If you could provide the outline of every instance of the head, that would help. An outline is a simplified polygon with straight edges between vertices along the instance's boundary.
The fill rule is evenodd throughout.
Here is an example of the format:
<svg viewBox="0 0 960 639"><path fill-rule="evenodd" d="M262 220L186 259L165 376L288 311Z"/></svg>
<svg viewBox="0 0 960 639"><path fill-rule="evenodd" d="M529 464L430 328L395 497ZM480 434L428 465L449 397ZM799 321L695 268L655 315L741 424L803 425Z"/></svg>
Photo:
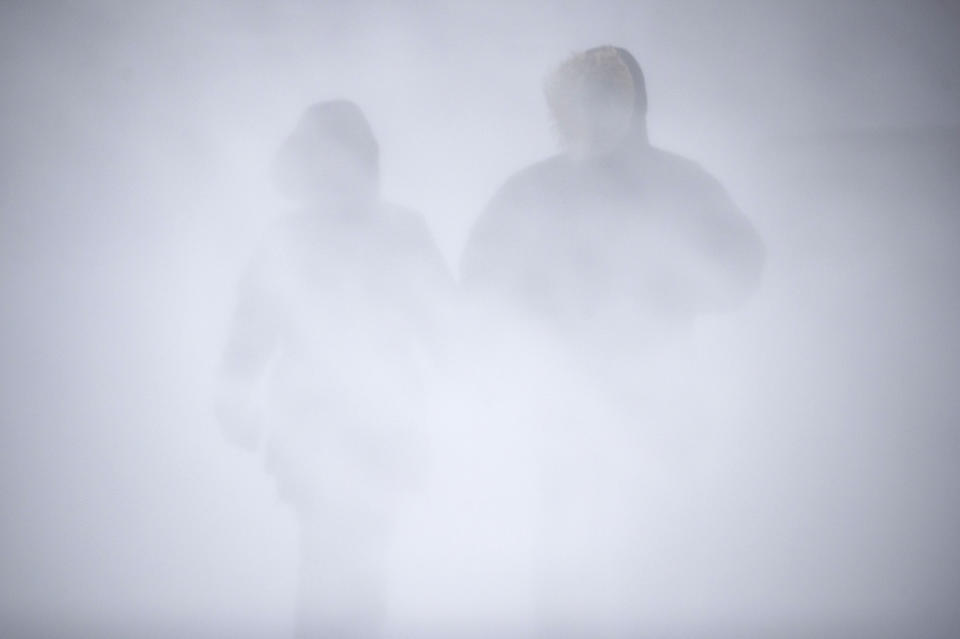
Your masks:
<svg viewBox="0 0 960 639"><path fill-rule="evenodd" d="M573 55L548 77L545 87L546 97L566 152L577 159L607 155L627 144L646 141L646 122L647 100L644 77L638 63L626 49L610 46L602 46Z"/></svg>
<svg viewBox="0 0 960 639"><path fill-rule="evenodd" d="M279 188L288 197L302 204L352 205L374 200L378 197L379 183L379 148L368 123L360 108L345 99L314 104L308 108L293 131L282 144L276 162L276 176Z"/></svg>

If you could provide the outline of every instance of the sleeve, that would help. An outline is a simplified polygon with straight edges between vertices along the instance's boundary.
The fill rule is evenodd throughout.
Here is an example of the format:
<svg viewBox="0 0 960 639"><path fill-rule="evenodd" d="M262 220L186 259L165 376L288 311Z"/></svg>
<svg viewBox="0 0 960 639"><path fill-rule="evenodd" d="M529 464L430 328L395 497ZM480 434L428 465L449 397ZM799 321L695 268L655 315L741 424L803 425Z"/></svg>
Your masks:
<svg viewBox="0 0 960 639"><path fill-rule="evenodd" d="M260 257L249 266L238 287L237 300L229 335L224 350L221 365L222 376L225 382L252 386L260 379L279 342L280 330L275 299L270 295L264 257Z"/></svg>
<svg viewBox="0 0 960 639"><path fill-rule="evenodd" d="M262 257L249 266L239 285L235 310L221 361L219 382L215 402L215 409L222 433L227 440L247 450L254 451L263 439L264 426L259 414L259 388L279 343L280 329L274 297L270 294Z"/></svg>

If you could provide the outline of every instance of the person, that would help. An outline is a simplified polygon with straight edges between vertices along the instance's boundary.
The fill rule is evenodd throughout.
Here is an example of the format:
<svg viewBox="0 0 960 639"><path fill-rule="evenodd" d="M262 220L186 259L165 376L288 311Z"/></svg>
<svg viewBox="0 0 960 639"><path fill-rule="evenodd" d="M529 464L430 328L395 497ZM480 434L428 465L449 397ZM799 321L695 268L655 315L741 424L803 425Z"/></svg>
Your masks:
<svg viewBox="0 0 960 639"><path fill-rule="evenodd" d="M652 372L654 362L663 362L674 376L686 374L671 364L671 350L698 316L736 309L758 286L766 254L761 239L718 180L693 161L651 145L646 126L647 98L644 76L634 57L626 49L603 45L572 56L550 75L544 89L563 147L562 152L520 171L506 181L472 227L461 262L461 281L474 297L519 315L553 338L597 392L629 413L639 401L657 401L657 392L636 386L642 371Z"/></svg>
<svg viewBox="0 0 960 639"><path fill-rule="evenodd" d="M444 262L419 214L380 201L378 145L363 113L352 101L336 100L311 105L280 149L276 162L277 185L296 207L272 227L241 283L232 331L224 352L218 412L226 437L245 448L264 448L267 468L277 480L279 493L295 509L300 526L301 552L297 629L300 637L375 637L382 629L385 606L385 562L393 515L404 486L412 486L425 459L418 423L424 415L424 375L432 357L440 304L451 283Z"/></svg>
<svg viewBox="0 0 960 639"><path fill-rule="evenodd" d="M564 151L529 167L508 179L475 224L469 236L461 265L462 280L468 289L494 295L566 331L598 325L615 306L641 324L683 322L702 313L733 308L757 286L763 262L763 248L758 235L717 180L692 161L651 145L646 131L647 98L643 73L633 56L625 49L605 45L582 52L563 63L547 82L546 93Z"/></svg>
<svg viewBox="0 0 960 639"><path fill-rule="evenodd" d="M721 184L695 162L651 145L646 127L647 99L644 76L635 58L623 47L601 46L573 55L548 77L544 91L562 144L562 151L511 176L495 195L470 231L461 264L461 282L476 299L515 315L520 326L533 322L541 334L550 335L580 382L570 382L548 370L565 388L542 397L543 429L543 536L541 541L545 615L559 626L546 634L614 635L631 630L609 626L653 604L636 593L653 591L663 556L674 556L661 541L683 537L669 511L684 508L664 496L668 485L676 496L678 465L661 452L672 448L673 426L690 421L677 415L683 406L698 404L688 358L678 357L687 327L704 314L737 309L758 286L764 261L764 247L754 227L741 213Z"/></svg>

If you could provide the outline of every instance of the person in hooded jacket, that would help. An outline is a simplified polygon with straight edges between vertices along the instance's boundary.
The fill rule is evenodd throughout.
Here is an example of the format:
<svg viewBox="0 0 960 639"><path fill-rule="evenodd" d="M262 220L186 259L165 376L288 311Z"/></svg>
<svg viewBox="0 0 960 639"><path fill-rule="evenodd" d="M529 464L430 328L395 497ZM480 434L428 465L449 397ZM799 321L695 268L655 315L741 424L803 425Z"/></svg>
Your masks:
<svg viewBox="0 0 960 639"><path fill-rule="evenodd" d="M758 283L764 253L760 238L719 182L694 162L649 144L646 122L647 100L644 77L634 57L622 47L602 46L572 56L549 77L545 90L564 151L525 169L508 179L476 222L470 234L461 264L462 281L469 290L492 296L520 308L562 330L593 330L603 325L613 309L628 313L637 326L683 323L702 313L733 308L745 299Z"/></svg>
<svg viewBox="0 0 960 639"><path fill-rule="evenodd" d="M763 242L720 183L695 162L651 145L646 131L647 98L643 73L633 56L623 48L603 45L572 56L550 75L544 89L563 147L560 153L526 168L508 179L477 220L469 236L461 263L461 282L474 297L551 337L578 381L566 381L552 369L543 371L561 389L532 400L542 407L543 455L543 532L540 549L547 636L632 636L638 627L629 620L656 606L665 584L683 582L666 558L693 555L678 545L698 515L680 487L693 472L674 454L677 425L700 427L700 416L689 417L683 411L699 402L696 374L682 356L685 330L697 316L738 308L758 286L764 260Z"/></svg>
<svg viewBox="0 0 960 639"><path fill-rule="evenodd" d="M224 355L218 413L226 436L244 448L264 448L267 468L277 480L280 496L294 507L300 524L301 548L297 634L302 637L374 637L381 631L385 602L384 564L394 509L404 486L412 485L424 460L418 426L424 415L424 376L435 346L438 311L450 286L450 275L420 215L380 201L378 145L361 110L352 102L337 100L311 105L280 149L276 163L277 182L296 207L270 229L240 285L236 314Z"/></svg>

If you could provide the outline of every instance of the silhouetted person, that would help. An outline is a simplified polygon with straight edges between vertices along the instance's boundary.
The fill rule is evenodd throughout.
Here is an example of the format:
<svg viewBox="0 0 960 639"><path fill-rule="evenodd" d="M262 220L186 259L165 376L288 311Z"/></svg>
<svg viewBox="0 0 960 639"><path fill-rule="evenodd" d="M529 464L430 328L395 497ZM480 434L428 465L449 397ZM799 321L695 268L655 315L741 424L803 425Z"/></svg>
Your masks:
<svg viewBox="0 0 960 639"><path fill-rule="evenodd" d="M614 313L629 315L639 325L683 322L699 313L732 307L745 298L758 281L764 254L758 237L719 182L692 161L654 147L648 142L646 122L647 102L644 78L636 60L624 49L606 46L589 50L566 61L547 81L546 94L563 146L563 152L524 169L506 182L480 217L470 235L462 263L462 277L466 287L502 298L565 330L595 330Z"/></svg>
<svg viewBox="0 0 960 639"><path fill-rule="evenodd" d="M255 447L264 439L267 467L276 476L281 496L295 507L301 527L301 559L298 636L371 637L379 634L384 604L384 555L390 535L391 512L403 487L413 481L419 463L418 422L423 419L422 375L434 335L437 306L448 285L448 273L427 229L417 214L380 202L377 144L362 112L349 101L333 101L311 105L282 147L277 160L277 178L281 188L297 206L270 231L242 283L233 331L225 352L219 413L227 436L244 446Z"/></svg>
<svg viewBox="0 0 960 639"><path fill-rule="evenodd" d="M765 252L758 237L719 182L692 161L651 146L646 133L647 99L643 75L635 59L625 49L603 46L573 56L548 79L545 92L563 145L562 153L532 165L507 180L477 222L469 237L461 266L464 285L479 298L516 311L556 338L576 370L587 398L595 387L602 401L578 415L551 405L570 401L570 390L543 397L545 502L542 546L547 615L557 625L546 636L618 636L631 633L629 618L653 600L640 594L647 588L656 588L658 553L656 543L675 536L670 517L660 517L670 498L654 493L672 471L657 451L669 440L679 404L697 403L696 396L684 396L657 379L670 365L672 335L700 314L736 307L757 286ZM686 505L675 503L666 510L681 511ZM682 380L683 370L669 372Z"/></svg>

